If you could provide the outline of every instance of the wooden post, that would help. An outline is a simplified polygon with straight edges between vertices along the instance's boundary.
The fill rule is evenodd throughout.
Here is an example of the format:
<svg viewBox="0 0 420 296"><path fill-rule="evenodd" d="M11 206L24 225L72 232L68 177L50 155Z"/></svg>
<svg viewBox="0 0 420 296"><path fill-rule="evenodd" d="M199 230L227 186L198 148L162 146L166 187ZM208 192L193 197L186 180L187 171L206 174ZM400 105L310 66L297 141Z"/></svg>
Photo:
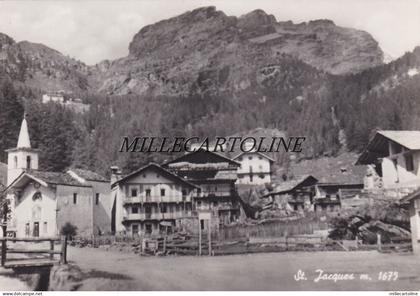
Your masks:
<svg viewBox="0 0 420 296"><path fill-rule="evenodd" d="M61 255L60 262L63 264L67 264L67 235L66 237L65 235L61 237Z"/></svg>
<svg viewBox="0 0 420 296"><path fill-rule="evenodd" d="M198 219L199 223L198 222L199 230L199 243L198 241L199 245L199 256L201 256L202 252L202 240L201 225L201 221L202 220Z"/></svg>
<svg viewBox="0 0 420 296"><path fill-rule="evenodd" d="M1 248L1 266L4 266L6 261L7 244L6 235L7 237L6 231L7 233L7 225L5 224L2 225L3 238Z"/></svg>
<svg viewBox="0 0 420 296"><path fill-rule="evenodd" d="M54 252L53 254L54 248L54 240L50 240L50 250L51 252L49 258L50 256L50 260L54 260Z"/></svg>
<svg viewBox="0 0 420 296"><path fill-rule="evenodd" d="M377 234L377 243L378 251L381 251L382 250L381 243L381 236L378 232Z"/></svg>
<svg viewBox="0 0 420 296"><path fill-rule="evenodd" d="M163 252L165 255L166 252L166 248L167 238L165 235L163 242Z"/></svg>
<svg viewBox="0 0 420 296"><path fill-rule="evenodd" d="M211 225L210 221L212 220L207 220L208 222L208 250L209 254L207 255L211 256L212 251L211 240Z"/></svg>

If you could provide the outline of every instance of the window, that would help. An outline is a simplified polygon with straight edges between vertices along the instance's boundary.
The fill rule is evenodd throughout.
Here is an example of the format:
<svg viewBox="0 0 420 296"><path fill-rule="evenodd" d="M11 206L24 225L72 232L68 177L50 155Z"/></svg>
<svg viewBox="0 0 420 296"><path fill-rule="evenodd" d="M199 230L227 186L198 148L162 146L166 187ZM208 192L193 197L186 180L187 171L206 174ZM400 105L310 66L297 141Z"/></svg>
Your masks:
<svg viewBox="0 0 420 296"><path fill-rule="evenodd" d="M73 196L73 204L77 204L77 193L74 193Z"/></svg>
<svg viewBox="0 0 420 296"><path fill-rule="evenodd" d="M260 156L257 158L260 160L262 160L262 157Z"/></svg>
<svg viewBox="0 0 420 296"><path fill-rule="evenodd" d="M27 223L25 225L25 236L28 237L30 236L30 225L31 224Z"/></svg>
<svg viewBox="0 0 420 296"><path fill-rule="evenodd" d="M100 194L98 193L96 193L95 200L95 204L98 205L99 203Z"/></svg>
<svg viewBox="0 0 420 296"><path fill-rule="evenodd" d="M132 207L132 214L138 214L138 207Z"/></svg>
<svg viewBox="0 0 420 296"><path fill-rule="evenodd" d="M133 224L132 227L132 235L134 236L138 235L139 231L139 225L137 224Z"/></svg>
<svg viewBox="0 0 420 296"><path fill-rule="evenodd" d="M166 204L160 204L160 207L161 213L166 213L167 212L167 208Z"/></svg>
<svg viewBox="0 0 420 296"><path fill-rule="evenodd" d="M406 165L406 170L409 171L413 171L414 169L413 155L411 154L405 154L404 157Z"/></svg>
<svg viewBox="0 0 420 296"><path fill-rule="evenodd" d="M27 156L26 161L26 167L27 169L31 169L31 156Z"/></svg>
<svg viewBox="0 0 420 296"><path fill-rule="evenodd" d="M132 188L134 189L131 189L131 197L137 197L138 192L136 188Z"/></svg>
<svg viewBox="0 0 420 296"><path fill-rule="evenodd" d="M48 233L48 227L47 222L44 222L43 225L43 233L46 234Z"/></svg>
<svg viewBox="0 0 420 296"><path fill-rule="evenodd" d="M251 160L252 160L252 156L249 156L248 159Z"/></svg>
<svg viewBox="0 0 420 296"><path fill-rule="evenodd" d="M149 224L149 223L145 225L145 231L147 234L151 234L152 232L152 224Z"/></svg>
<svg viewBox="0 0 420 296"><path fill-rule="evenodd" d="M14 167L17 168L18 166L18 160L17 156L14 156Z"/></svg>
<svg viewBox="0 0 420 296"><path fill-rule="evenodd" d="M145 190L146 194L146 197L150 197L151 195L151 189L147 189Z"/></svg>
<svg viewBox="0 0 420 296"><path fill-rule="evenodd" d="M164 197L165 195L165 189L161 189L160 192L161 196Z"/></svg>
<svg viewBox="0 0 420 296"><path fill-rule="evenodd" d="M41 192L37 192L33 194L32 200L35 202L40 201L42 200L42 196Z"/></svg>
<svg viewBox="0 0 420 296"><path fill-rule="evenodd" d="M186 189L182 189L182 196L186 196L187 194L187 190Z"/></svg>

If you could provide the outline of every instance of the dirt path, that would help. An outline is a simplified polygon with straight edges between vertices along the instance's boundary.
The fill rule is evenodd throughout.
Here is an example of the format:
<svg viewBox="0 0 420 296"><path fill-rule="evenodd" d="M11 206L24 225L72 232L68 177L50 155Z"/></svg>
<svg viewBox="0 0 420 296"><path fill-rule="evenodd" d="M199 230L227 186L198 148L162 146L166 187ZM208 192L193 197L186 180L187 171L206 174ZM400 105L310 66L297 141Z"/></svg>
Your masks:
<svg viewBox="0 0 420 296"><path fill-rule="evenodd" d="M29 291L30 289L26 283L16 277L16 276L12 271L8 269L0 268L0 290L3 291Z"/></svg>
<svg viewBox="0 0 420 296"><path fill-rule="evenodd" d="M420 290L420 258L410 254L381 254L375 251L363 252L294 252L205 257L142 257L137 255L86 248L80 248L69 247L69 260L79 265L85 272L89 272L91 277L81 289L140 290ZM354 273L355 280L332 281L328 280L313 281L318 275L317 268L329 273ZM398 279L389 281L378 280L379 271L388 272L398 272ZM295 281L294 276L299 269L305 272L307 280ZM360 280L360 273L367 273L371 280Z"/></svg>

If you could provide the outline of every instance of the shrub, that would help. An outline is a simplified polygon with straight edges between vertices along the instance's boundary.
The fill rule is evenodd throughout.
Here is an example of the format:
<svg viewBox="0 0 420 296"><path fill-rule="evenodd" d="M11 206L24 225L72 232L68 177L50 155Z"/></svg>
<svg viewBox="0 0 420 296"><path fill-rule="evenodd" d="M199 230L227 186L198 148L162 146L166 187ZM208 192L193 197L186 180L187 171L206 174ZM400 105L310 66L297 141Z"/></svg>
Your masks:
<svg viewBox="0 0 420 296"><path fill-rule="evenodd" d="M62 236L63 235L64 235L68 237L72 237L76 235L77 233L77 227L70 223L71 222L66 222L62 227L60 232Z"/></svg>

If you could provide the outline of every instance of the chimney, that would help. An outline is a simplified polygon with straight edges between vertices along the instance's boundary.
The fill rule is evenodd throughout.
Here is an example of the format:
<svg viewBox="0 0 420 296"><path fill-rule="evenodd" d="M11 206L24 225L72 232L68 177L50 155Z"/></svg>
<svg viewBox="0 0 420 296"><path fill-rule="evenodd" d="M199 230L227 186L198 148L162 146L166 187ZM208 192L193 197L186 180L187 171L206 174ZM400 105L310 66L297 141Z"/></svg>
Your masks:
<svg viewBox="0 0 420 296"><path fill-rule="evenodd" d="M111 185L113 184L121 178L121 171L118 166L111 166L111 178L110 182L111 180Z"/></svg>

